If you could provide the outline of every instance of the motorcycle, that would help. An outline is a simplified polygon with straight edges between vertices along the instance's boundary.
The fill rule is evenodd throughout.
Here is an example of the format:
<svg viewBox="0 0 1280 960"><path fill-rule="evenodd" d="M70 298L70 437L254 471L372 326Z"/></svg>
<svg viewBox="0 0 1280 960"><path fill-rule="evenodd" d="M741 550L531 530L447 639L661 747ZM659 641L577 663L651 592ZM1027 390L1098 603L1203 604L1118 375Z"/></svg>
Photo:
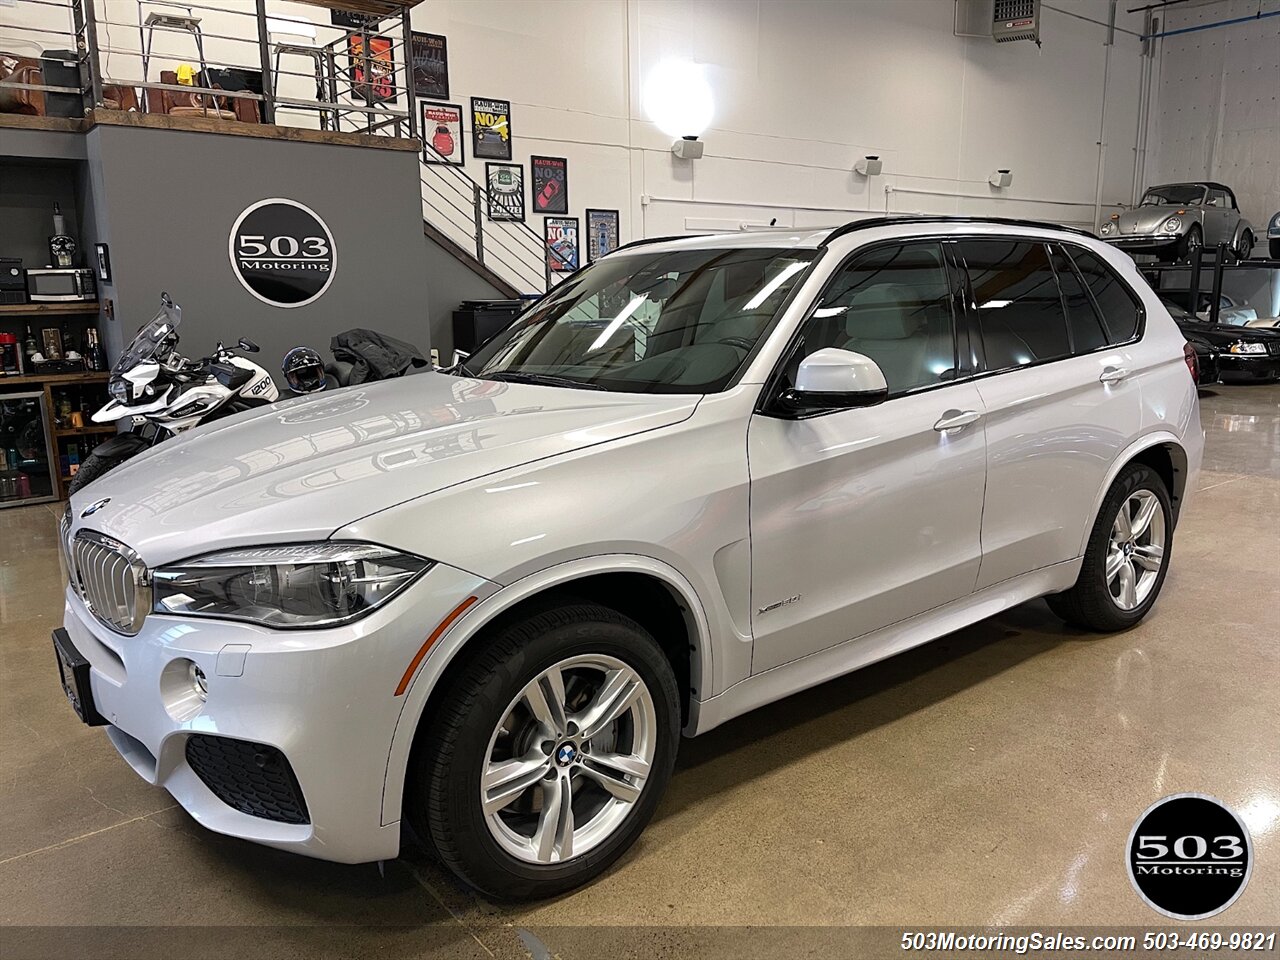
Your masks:
<svg viewBox="0 0 1280 960"><path fill-rule="evenodd" d="M151 446L198 425L278 400L280 393L269 371L218 343L213 356L191 361L177 351L182 311L166 294L162 294L160 312L134 336L112 369L107 389L111 399L90 418L100 425L131 419L134 427L96 446L81 465L68 487L72 493ZM248 338L240 338L237 347L245 353L258 353L260 348Z"/></svg>

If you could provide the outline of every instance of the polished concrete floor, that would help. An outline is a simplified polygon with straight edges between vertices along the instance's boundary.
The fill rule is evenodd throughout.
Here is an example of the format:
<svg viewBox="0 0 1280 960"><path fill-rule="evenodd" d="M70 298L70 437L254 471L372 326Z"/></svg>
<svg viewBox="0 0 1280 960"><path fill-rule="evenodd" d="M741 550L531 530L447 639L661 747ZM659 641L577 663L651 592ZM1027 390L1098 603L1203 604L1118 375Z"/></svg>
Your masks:
<svg viewBox="0 0 1280 960"><path fill-rule="evenodd" d="M1179 527L1172 570L1153 615L1130 633L1100 637L1066 630L1039 601L764 709L683 745L675 778L654 822L631 853L596 884L553 902L498 906L474 897L415 849L380 869L310 861L215 835L200 828L162 791L140 782L98 731L79 726L62 697L48 640L61 610L54 508L0 510L0 925L0 954L66 956L390 956L527 957L782 955L828 956L848 925L1171 925L1136 898L1126 878L1122 851L1135 818L1155 799L1184 790L1214 794L1240 812L1252 831L1257 866L1242 899L1208 924L1275 925L1280 914L1280 387L1216 387L1201 399L1208 446L1198 494Z"/></svg>

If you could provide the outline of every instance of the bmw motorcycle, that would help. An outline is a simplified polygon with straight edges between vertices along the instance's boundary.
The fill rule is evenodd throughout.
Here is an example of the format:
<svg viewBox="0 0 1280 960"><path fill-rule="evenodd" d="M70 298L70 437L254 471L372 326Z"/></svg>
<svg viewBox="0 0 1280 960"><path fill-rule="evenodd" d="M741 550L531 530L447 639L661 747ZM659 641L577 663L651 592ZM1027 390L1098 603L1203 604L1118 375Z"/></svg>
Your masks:
<svg viewBox="0 0 1280 960"><path fill-rule="evenodd" d="M166 294L162 294L160 312L134 336L112 369L108 389L111 400L91 417L94 422L104 424L132 420L132 429L96 446L84 461L68 487L72 493L151 446L198 425L278 400L280 393L269 371L218 343L213 356L191 361L177 351L182 311ZM241 352L258 353L260 348L245 337L236 344Z"/></svg>

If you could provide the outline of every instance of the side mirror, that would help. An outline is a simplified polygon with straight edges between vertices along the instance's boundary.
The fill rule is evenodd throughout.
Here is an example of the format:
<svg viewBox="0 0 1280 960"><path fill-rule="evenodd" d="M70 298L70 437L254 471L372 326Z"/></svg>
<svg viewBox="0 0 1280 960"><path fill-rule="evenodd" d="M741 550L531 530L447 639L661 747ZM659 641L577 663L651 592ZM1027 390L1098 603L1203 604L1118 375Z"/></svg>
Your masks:
<svg viewBox="0 0 1280 960"><path fill-rule="evenodd" d="M875 405L887 399L888 389L884 374L874 360L856 352L835 348L824 348L811 354L802 361L797 372L795 387L785 392L782 399L785 406L796 412L813 412Z"/></svg>
<svg viewBox="0 0 1280 960"><path fill-rule="evenodd" d="M253 341L245 337L241 337L238 342L238 346L242 350L249 353L256 353L260 351L260 347Z"/></svg>

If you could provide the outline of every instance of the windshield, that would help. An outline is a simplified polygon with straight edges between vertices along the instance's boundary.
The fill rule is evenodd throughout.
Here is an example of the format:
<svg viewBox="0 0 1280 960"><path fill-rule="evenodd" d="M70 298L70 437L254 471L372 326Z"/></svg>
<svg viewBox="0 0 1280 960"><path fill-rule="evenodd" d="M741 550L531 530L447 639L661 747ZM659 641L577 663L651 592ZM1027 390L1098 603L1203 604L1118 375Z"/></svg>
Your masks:
<svg viewBox="0 0 1280 960"><path fill-rule="evenodd" d="M609 257L574 275L468 359L459 372L482 378L645 393L708 393L723 390L732 380L816 255L816 250L752 248L640 253Z"/></svg>
<svg viewBox="0 0 1280 960"><path fill-rule="evenodd" d="M175 333L181 322L181 308L173 303L167 296L162 296L162 305L160 311L144 326L138 332L122 353L112 369L113 374L119 375L152 358L161 344L171 335Z"/></svg>
<svg viewBox="0 0 1280 960"><path fill-rule="evenodd" d="M1141 206L1201 204L1205 191L1205 187L1195 184L1175 184L1150 188L1145 194L1141 202Z"/></svg>

